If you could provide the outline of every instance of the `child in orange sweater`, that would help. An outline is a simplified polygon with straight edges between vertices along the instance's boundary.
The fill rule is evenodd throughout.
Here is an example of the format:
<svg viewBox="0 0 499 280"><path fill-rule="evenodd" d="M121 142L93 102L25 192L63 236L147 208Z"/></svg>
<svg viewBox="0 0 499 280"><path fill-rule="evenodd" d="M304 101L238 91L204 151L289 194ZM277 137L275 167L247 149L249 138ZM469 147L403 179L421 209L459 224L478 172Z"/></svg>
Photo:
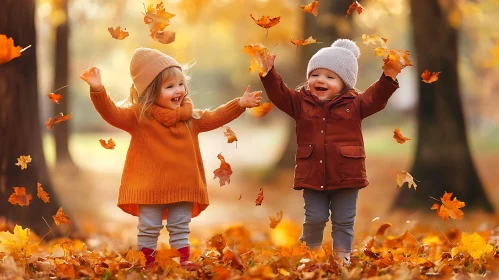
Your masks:
<svg viewBox="0 0 499 280"><path fill-rule="evenodd" d="M242 97L233 100L212 111L204 110L193 110L192 102L188 97L187 79L180 64L173 58L157 50L146 48L137 48L130 61L130 74L133 82L127 102L128 106L117 106L102 85L100 71L97 67L92 67L82 72L80 78L90 85L90 97L95 107L105 121L118 128L127 131L132 136L126 158L119 191L118 206L125 212L138 217L138 247L146 257L146 266L154 265L154 255L163 219L167 220L166 227L170 235L170 246L179 249L181 266L189 270L195 269L198 265L189 261L190 249L189 238L191 217L197 217L209 204L205 172L199 148L198 134L218 128L237 118L248 108L258 106L262 98L248 87Z"/></svg>

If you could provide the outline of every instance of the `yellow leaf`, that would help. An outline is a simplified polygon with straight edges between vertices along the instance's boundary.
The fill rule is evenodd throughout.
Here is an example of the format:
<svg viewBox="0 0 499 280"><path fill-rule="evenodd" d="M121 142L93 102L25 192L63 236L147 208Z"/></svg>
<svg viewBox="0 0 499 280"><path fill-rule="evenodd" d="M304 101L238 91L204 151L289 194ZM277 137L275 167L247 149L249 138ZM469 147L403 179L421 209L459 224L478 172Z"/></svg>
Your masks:
<svg viewBox="0 0 499 280"><path fill-rule="evenodd" d="M22 167L21 168L21 170L23 170L27 168L27 164L30 163L31 163L32 159L29 154L26 156L22 155L17 159L19 161L14 165Z"/></svg>
<svg viewBox="0 0 499 280"><path fill-rule="evenodd" d="M459 252L465 253L469 253L474 259L479 259L483 255L493 251L493 247L484 240L478 233L468 234L463 232L461 238L459 245L451 249L451 254L453 258Z"/></svg>
<svg viewBox="0 0 499 280"><path fill-rule="evenodd" d="M130 263L134 265L145 266L146 262L146 260L143 252L136 250L129 250L126 255L125 259Z"/></svg>
<svg viewBox="0 0 499 280"><path fill-rule="evenodd" d="M415 184L414 179L409 173L405 171L400 171L402 172L397 173L396 182L397 180L397 187L402 187L402 185L406 182L408 183L408 187L410 190L411 186L413 186L415 191L417 186L416 183Z"/></svg>
<svg viewBox="0 0 499 280"><path fill-rule="evenodd" d="M11 253L15 252L18 253L22 251L27 244L28 238L30 232L29 228L23 229L20 225L16 225L13 233L7 232L9 231L0 232L0 252L4 252Z"/></svg>

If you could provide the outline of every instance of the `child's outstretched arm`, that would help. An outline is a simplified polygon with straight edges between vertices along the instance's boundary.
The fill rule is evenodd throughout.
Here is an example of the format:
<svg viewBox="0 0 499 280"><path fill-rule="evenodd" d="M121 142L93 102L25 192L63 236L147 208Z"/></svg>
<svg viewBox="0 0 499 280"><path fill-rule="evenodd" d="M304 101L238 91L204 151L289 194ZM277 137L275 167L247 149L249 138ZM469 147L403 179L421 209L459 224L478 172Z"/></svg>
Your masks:
<svg viewBox="0 0 499 280"><path fill-rule="evenodd" d="M398 89L399 85L397 80L394 81L392 78L387 76L383 73L379 79L361 94L361 100L360 104L361 118L366 118L371 115L378 112L384 108L387 104L388 100L396 89Z"/></svg>
<svg viewBox="0 0 499 280"><path fill-rule="evenodd" d="M269 56L266 62L268 66L269 71L265 75L261 75L260 78L269 98L272 102L275 105L281 110L287 114L295 119L298 117L300 108L299 93L291 89L283 82L282 78L279 74L274 67L274 61L276 54Z"/></svg>
<svg viewBox="0 0 499 280"><path fill-rule="evenodd" d="M118 107L108 94L102 83L100 71L97 67L92 67L85 70L80 74L80 78L89 84L90 88L90 96L95 108L106 122L116 127L124 130L130 132L138 121L132 109Z"/></svg>
<svg viewBox="0 0 499 280"><path fill-rule="evenodd" d="M242 97L233 100L223 105L212 111L207 110L202 112L200 119L193 119L193 123L197 128L199 132L203 132L212 130L220 127L230 122L240 116L244 112L246 108L250 108L255 107L260 105L261 101L260 91L250 92L250 86L248 86Z"/></svg>

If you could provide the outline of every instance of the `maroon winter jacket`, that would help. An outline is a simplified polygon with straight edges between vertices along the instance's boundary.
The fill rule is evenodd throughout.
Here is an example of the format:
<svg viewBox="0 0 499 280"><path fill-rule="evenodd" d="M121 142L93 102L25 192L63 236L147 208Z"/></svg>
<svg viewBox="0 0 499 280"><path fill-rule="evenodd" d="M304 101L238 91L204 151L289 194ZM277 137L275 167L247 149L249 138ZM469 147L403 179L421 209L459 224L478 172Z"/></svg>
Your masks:
<svg viewBox="0 0 499 280"><path fill-rule="evenodd" d="M308 90L303 89L296 91L289 88L285 85L277 71L273 68L265 77L260 78L272 103L295 120L296 124L297 144L294 189L333 190L343 188L365 188L369 183L366 176L364 143L362 133L362 120L367 117L383 109L386 105L389 98L398 87L398 82L382 74L382 76L363 93L358 93L354 90L349 90L336 99L328 102L322 102Z"/></svg>

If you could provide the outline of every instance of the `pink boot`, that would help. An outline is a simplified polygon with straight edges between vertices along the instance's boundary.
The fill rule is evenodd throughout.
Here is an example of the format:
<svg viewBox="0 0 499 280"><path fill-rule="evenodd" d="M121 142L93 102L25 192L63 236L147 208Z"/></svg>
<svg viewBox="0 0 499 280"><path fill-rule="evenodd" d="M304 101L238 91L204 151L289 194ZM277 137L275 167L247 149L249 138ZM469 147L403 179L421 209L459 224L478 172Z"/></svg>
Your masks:
<svg viewBox="0 0 499 280"><path fill-rule="evenodd" d="M189 261L190 253L190 247L182 247L184 248L179 248L178 250L180 253L180 263L181 267L188 271L193 271L201 267L199 266L201 265Z"/></svg>
<svg viewBox="0 0 499 280"><path fill-rule="evenodd" d="M155 250L148 248L144 247L139 251L143 252L146 260L146 268L149 268L154 266L155 261L154 252Z"/></svg>

